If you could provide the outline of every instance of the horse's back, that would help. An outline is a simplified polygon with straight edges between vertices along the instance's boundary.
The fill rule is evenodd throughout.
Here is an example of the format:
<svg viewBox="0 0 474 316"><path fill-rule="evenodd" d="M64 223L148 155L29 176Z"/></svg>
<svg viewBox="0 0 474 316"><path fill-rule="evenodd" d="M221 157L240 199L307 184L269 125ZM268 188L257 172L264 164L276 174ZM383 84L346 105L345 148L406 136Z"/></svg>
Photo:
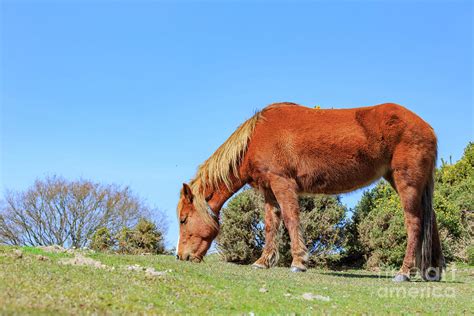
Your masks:
<svg viewBox="0 0 474 316"><path fill-rule="evenodd" d="M284 133L291 131L298 135L304 135L309 133L314 137L322 136L326 137L333 137L338 134L355 137L362 132L366 138L370 138L375 135L385 142L389 141L394 142L400 141L400 137L406 132L411 136L419 135L426 138L434 138L434 132L430 125L413 112L398 104L392 103L387 103L371 106L341 109L329 109L309 108L293 103L287 102L271 104L263 110L263 115L265 119L263 123L273 134L281 131ZM376 139L370 139L371 142Z"/></svg>
<svg viewBox="0 0 474 316"><path fill-rule="evenodd" d="M246 157L247 165L258 174L267 172L294 177L299 183L301 190L318 193L335 193L361 187L383 176L390 167L390 160L396 147L407 135L414 134L408 137L415 139L429 136L430 126L414 114L400 105L389 103L374 106L346 109L314 109L291 103L273 104L262 111L262 121L258 123L250 141Z"/></svg>

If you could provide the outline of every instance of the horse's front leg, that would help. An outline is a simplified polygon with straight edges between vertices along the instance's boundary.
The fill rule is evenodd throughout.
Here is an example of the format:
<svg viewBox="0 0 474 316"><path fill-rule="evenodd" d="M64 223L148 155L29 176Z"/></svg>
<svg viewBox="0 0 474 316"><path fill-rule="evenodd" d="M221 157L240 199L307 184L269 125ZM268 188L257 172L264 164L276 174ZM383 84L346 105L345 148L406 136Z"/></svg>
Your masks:
<svg viewBox="0 0 474 316"><path fill-rule="evenodd" d="M281 213L274 201L270 201L266 197L265 204L265 245L261 256L253 265L254 268L269 268L276 265L278 261L279 256L278 241L277 239L278 231L281 221Z"/></svg>
<svg viewBox="0 0 474 316"><path fill-rule="evenodd" d="M288 231L291 242L291 251L293 259L291 266L291 272L302 272L307 270L306 265L308 259L307 248L304 242L300 223L299 212L300 212L297 191L297 185L294 179L290 179L275 175L272 178L270 183L273 192L280 206L284 223Z"/></svg>

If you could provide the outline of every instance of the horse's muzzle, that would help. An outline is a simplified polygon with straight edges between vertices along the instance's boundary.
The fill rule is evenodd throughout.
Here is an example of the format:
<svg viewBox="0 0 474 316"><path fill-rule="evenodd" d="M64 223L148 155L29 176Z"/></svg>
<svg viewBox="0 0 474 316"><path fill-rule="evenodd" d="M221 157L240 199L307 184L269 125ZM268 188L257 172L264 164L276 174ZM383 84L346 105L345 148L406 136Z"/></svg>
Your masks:
<svg viewBox="0 0 474 316"><path fill-rule="evenodd" d="M176 255L176 260L189 261L197 263L201 262L203 260L199 257L193 256L191 254L188 254L184 255Z"/></svg>

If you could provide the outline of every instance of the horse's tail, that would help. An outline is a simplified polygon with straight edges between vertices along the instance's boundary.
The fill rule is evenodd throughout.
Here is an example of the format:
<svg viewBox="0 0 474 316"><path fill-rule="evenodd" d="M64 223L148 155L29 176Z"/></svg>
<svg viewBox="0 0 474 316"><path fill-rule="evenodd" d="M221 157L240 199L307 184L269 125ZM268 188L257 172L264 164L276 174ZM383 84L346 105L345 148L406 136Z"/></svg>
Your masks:
<svg viewBox="0 0 474 316"><path fill-rule="evenodd" d="M443 257L439 236L436 222L436 218L433 207L434 177L434 166L424 189L421 201L422 207L423 217L421 250L418 256L418 269L419 267L423 279L429 281L437 281L441 279L442 271L445 266L444 255Z"/></svg>

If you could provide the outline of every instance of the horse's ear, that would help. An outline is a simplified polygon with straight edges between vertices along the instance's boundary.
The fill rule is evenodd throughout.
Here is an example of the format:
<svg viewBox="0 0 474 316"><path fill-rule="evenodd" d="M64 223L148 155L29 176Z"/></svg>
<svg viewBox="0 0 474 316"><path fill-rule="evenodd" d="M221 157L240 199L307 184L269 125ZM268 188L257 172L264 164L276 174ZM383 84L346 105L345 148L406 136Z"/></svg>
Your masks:
<svg viewBox="0 0 474 316"><path fill-rule="evenodd" d="M184 183L183 184L183 192L184 196L189 203L192 203L194 197L191 189L188 184Z"/></svg>

